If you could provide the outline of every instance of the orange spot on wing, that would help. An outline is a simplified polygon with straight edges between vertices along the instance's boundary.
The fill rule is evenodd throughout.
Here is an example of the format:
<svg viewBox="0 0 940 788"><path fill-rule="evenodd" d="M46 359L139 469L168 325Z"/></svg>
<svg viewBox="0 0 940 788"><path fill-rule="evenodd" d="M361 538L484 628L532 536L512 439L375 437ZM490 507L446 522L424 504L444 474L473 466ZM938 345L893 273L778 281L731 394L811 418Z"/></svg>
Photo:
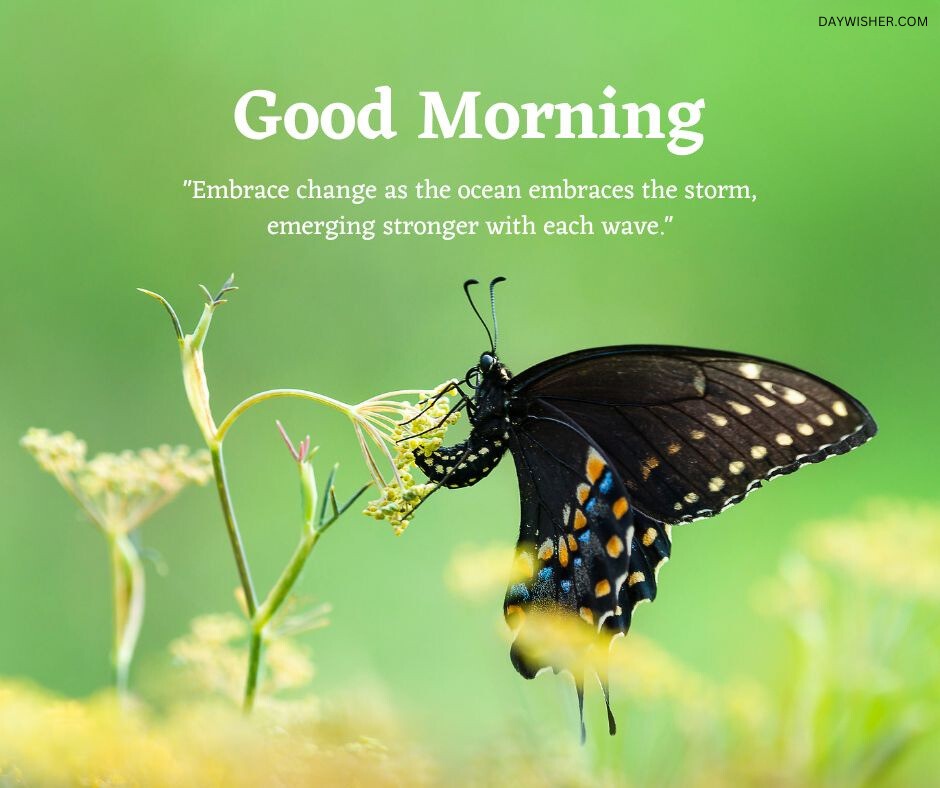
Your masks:
<svg viewBox="0 0 940 788"><path fill-rule="evenodd" d="M580 484L577 489L577 497L580 503L583 504L587 501L590 493L590 486L586 484Z"/></svg>
<svg viewBox="0 0 940 788"><path fill-rule="evenodd" d="M590 624L593 624L594 620L593 613L590 608L586 607L581 607L579 610L580 617Z"/></svg>
<svg viewBox="0 0 940 788"><path fill-rule="evenodd" d="M604 579L595 584L595 597L602 597L610 593L611 589L609 581Z"/></svg>
<svg viewBox="0 0 940 788"><path fill-rule="evenodd" d="M641 470L644 481L648 480L652 471L659 467L660 461L658 457L650 456L645 459L641 464Z"/></svg>
<svg viewBox="0 0 940 788"><path fill-rule="evenodd" d="M558 558L559 562L562 567L567 567L569 562L569 554L568 547L564 539L559 539L558 546Z"/></svg>
<svg viewBox="0 0 940 788"><path fill-rule="evenodd" d="M578 548L577 540L575 538L572 534L567 534L566 539L567 539L568 547L571 552L576 552Z"/></svg>
<svg viewBox="0 0 940 788"><path fill-rule="evenodd" d="M624 544L620 536L614 535L607 541L606 550L609 556L616 558L620 556L624 549Z"/></svg>
<svg viewBox="0 0 940 788"><path fill-rule="evenodd" d="M525 618L525 612L519 605L508 605L504 613L507 623L514 632L521 628Z"/></svg>
<svg viewBox="0 0 940 788"><path fill-rule="evenodd" d="M583 529L587 524L587 519L581 510L576 510L574 517L574 529L579 530Z"/></svg>
<svg viewBox="0 0 940 788"><path fill-rule="evenodd" d="M621 497L616 500L612 506L612 512L617 519L622 518L627 512L629 508L629 503L625 497Z"/></svg>
<svg viewBox="0 0 940 788"><path fill-rule="evenodd" d="M595 450L591 449L586 464L586 475L588 479L592 484L596 482L600 475L606 467L606 463L603 459Z"/></svg>

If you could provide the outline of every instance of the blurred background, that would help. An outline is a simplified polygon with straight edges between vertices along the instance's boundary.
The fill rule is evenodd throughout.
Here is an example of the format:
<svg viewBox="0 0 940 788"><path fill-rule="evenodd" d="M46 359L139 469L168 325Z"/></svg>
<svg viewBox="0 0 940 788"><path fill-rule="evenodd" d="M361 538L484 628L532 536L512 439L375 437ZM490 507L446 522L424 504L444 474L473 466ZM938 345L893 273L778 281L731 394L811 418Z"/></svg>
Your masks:
<svg viewBox="0 0 940 788"><path fill-rule="evenodd" d="M742 677L768 687L790 668L793 644L752 602L752 590L775 573L805 523L860 512L871 498L936 503L938 285L938 120L936 29L822 29L810 3L600 6L483 4L474 6L181 3L7 3L0 12L0 67L5 119L0 130L3 350L0 395L0 621L0 673L80 698L109 683L109 585L105 547L65 495L16 443L30 425L76 432L93 452L201 441L184 399L175 340L163 310L134 291L141 286L166 294L190 329L202 308L198 282L214 289L234 270L241 288L215 319L205 359L217 415L257 389L303 386L351 402L391 389L433 386L473 364L486 341L459 288L465 277L507 276L500 298L501 355L514 371L571 349L617 343L677 343L752 352L809 369L845 387L871 407L882 433L864 449L779 481L718 519L679 528L655 605L639 610L632 630L717 685ZM517 487L508 461L483 485L433 496L403 536L353 512L318 547L298 590L334 606L331 627L305 637L318 671L311 689L324 698L365 686L385 694L433 751L473 751L506 729L575 736L576 707L568 682L549 676L525 683L509 665L498 586L472 601L454 593L446 577L455 552L515 543L518 525ZM482 91L481 102L597 102L610 83L620 99L671 103L705 97L704 146L691 157L672 157L660 141L418 141L422 90ZM320 444L321 472L340 460L340 495L367 480L352 433L342 416L301 403L277 402L255 409L232 431L227 450L235 501L258 586L272 583L295 542L299 526L296 478L273 421ZM749 183L758 202L594 203L421 203L365 205L190 201L182 180L414 183L425 176L446 183L661 182ZM148 568L148 605L134 678L140 689L169 665L167 648L198 614L235 610L236 575L213 490L194 488L144 526L141 537L169 567L165 577ZM662 238L349 239L269 238L263 228L269 219L334 217L495 218L523 211L537 221L573 215L676 219ZM272 88L286 101L364 103L384 84L393 86L397 137L392 141L244 140L231 123L234 101L250 88ZM612 763L637 761L644 716L607 742L599 692L588 690L589 745Z"/></svg>

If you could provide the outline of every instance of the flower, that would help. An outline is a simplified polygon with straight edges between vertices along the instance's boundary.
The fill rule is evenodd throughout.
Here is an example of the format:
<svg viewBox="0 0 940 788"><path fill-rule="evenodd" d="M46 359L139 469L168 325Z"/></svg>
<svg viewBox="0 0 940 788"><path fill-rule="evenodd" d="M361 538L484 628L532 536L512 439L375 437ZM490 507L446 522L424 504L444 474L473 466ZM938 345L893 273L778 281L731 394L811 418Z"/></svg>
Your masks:
<svg viewBox="0 0 940 788"><path fill-rule="evenodd" d="M378 499L371 501L364 511L366 515L379 520L388 520L397 536L403 533L413 512L424 499L437 488L437 484L417 482L412 473L417 452L429 456L442 445L447 430L459 420L460 408L451 408L449 397L456 394L453 381L448 381L429 392L421 392L416 404L412 405L409 401L397 401L388 398L405 392L395 392L374 398L353 408L364 423L355 422L364 457L382 494ZM366 440L366 435L382 448L393 470L392 478L386 482ZM392 444L395 450L394 455L389 452L384 443ZM388 413L393 413L398 419L391 418Z"/></svg>
<svg viewBox="0 0 940 788"><path fill-rule="evenodd" d="M874 585L895 596L940 602L940 573L936 570L940 561L940 511L936 507L899 502L877 501L870 504L861 516L848 516L809 525L804 540L807 554L866 585Z"/></svg>
<svg viewBox="0 0 940 788"><path fill-rule="evenodd" d="M187 446L172 447L164 445L156 449L145 448L137 452L101 453L88 460L86 444L69 431L56 435L45 429L31 428L21 440L21 445L32 454L42 469L54 475L63 487L72 495L90 518L104 530L114 533L128 533L177 496L180 491L190 484L204 486L213 476L209 453L203 450L192 454Z"/></svg>
<svg viewBox="0 0 940 788"><path fill-rule="evenodd" d="M234 614L210 614L193 619L189 633L171 643L170 650L175 662L186 669L199 686L210 692L221 694L235 700L240 698L244 681L244 666L247 653L248 622ZM266 696L282 691L303 688L313 679L314 669L306 651L287 638L271 635L266 640L267 659L263 682Z"/></svg>

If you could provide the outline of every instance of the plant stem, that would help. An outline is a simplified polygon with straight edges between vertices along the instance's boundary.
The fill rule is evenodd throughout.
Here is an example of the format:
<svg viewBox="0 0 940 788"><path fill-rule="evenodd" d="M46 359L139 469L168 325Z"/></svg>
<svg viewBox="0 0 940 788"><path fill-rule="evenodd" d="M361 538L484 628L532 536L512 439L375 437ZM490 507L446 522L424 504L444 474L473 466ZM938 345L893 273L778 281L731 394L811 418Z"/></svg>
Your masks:
<svg viewBox="0 0 940 788"><path fill-rule="evenodd" d="M145 597L145 577L142 564L136 549L126 534L109 532L114 604L114 634L112 660L116 688L120 697L126 697L130 669L143 620Z"/></svg>
<svg viewBox="0 0 940 788"><path fill-rule="evenodd" d="M318 531L311 531L304 536L295 549L291 559L264 601L252 617L251 637L249 647L249 661L244 700L244 712L250 712L253 708L258 682L261 660L261 653L265 628L287 597L300 575L309 555L319 538Z"/></svg>
<svg viewBox="0 0 940 788"><path fill-rule="evenodd" d="M265 628L288 596L299 577L313 549L321 537L355 502L371 485L364 485L341 507L336 507L331 517L326 518L326 501L333 493L332 483L335 473L335 467L327 486L327 492L318 525L309 524L305 527L303 536L294 551L290 560L262 604L258 607L252 619L252 625L249 658L249 664L244 703L244 710L249 713L253 706L257 687L261 653Z"/></svg>
<svg viewBox="0 0 940 788"><path fill-rule="evenodd" d="M298 389L273 389L252 395L234 407L226 416L218 427L215 436L216 442L221 443L229 429L242 414L256 404L270 399L291 397L313 401L331 407L348 415L351 410L350 406L333 398L310 391Z"/></svg>
<svg viewBox="0 0 940 788"><path fill-rule="evenodd" d="M251 712L253 708L256 694L261 658L263 632L252 630L249 648L249 661L244 700L243 705L243 709L246 714Z"/></svg>
<svg viewBox="0 0 940 788"><path fill-rule="evenodd" d="M247 558L235 515L227 480L221 442L218 441L210 445L210 449L217 489L230 542L235 559L249 617L253 619L257 608L257 602Z"/></svg>
<svg viewBox="0 0 940 788"><path fill-rule="evenodd" d="M320 535L320 531L312 531L303 537L295 549L293 555L267 597L258 609L253 623L255 631L261 633L287 597L299 577L308 558Z"/></svg>
<svg viewBox="0 0 940 788"><path fill-rule="evenodd" d="M225 469L222 445L227 433L241 415L256 404L271 399L289 397L303 399L332 407L356 421L355 408L330 397L299 389L276 389L258 393L237 404L217 427L213 418L203 358L203 348L215 309L225 301L222 297L233 288L231 277L215 298L206 290L207 301L193 334L184 335L176 315L166 299L149 291L142 291L161 302L170 314L180 347L184 385L193 415L210 451L218 494L251 626L248 673L246 678L244 708L246 712L251 712L257 691L265 628L292 588L319 537L341 512L337 511L331 520L314 526L315 485L313 489L309 517L305 516L304 535L285 569L259 609L245 549L237 523ZM378 442L388 459L392 460L388 449L374 433L374 427L366 426L370 437ZM306 467L310 473L308 486L313 485L312 469L301 460L301 471ZM126 670L118 669L118 683L126 682ZM115 595L118 599L119 585L115 579Z"/></svg>

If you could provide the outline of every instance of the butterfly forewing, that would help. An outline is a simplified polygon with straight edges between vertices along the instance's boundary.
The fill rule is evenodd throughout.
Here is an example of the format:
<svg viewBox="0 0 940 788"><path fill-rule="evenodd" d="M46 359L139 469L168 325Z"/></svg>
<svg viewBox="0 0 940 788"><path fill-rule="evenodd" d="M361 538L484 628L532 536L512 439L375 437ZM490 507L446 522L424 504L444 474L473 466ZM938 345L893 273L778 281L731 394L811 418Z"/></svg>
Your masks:
<svg viewBox="0 0 940 788"><path fill-rule="evenodd" d="M673 524L713 515L735 503L766 480L855 447L875 434L875 425L867 410L846 392L809 373L761 358L686 348L631 346L584 351L541 363L513 379L513 395L533 407L554 406L593 439L618 470L638 509L658 520Z"/></svg>
<svg viewBox="0 0 940 788"><path fill-rule="evenodd" d="M504 607L506 619L516 636L512 652L513 663L522 675L532 678L541 668L574 669L551 653L539 653L542 645L527 637L526 619L534 614L574 616L595 631L619 631L621 589L627 581L633 532L631 505L622 479L598 445L551 406L534 408L526 418L513 427L510 445L518 473L521 496L521 522L514 581L507 593Z"/></svg>

